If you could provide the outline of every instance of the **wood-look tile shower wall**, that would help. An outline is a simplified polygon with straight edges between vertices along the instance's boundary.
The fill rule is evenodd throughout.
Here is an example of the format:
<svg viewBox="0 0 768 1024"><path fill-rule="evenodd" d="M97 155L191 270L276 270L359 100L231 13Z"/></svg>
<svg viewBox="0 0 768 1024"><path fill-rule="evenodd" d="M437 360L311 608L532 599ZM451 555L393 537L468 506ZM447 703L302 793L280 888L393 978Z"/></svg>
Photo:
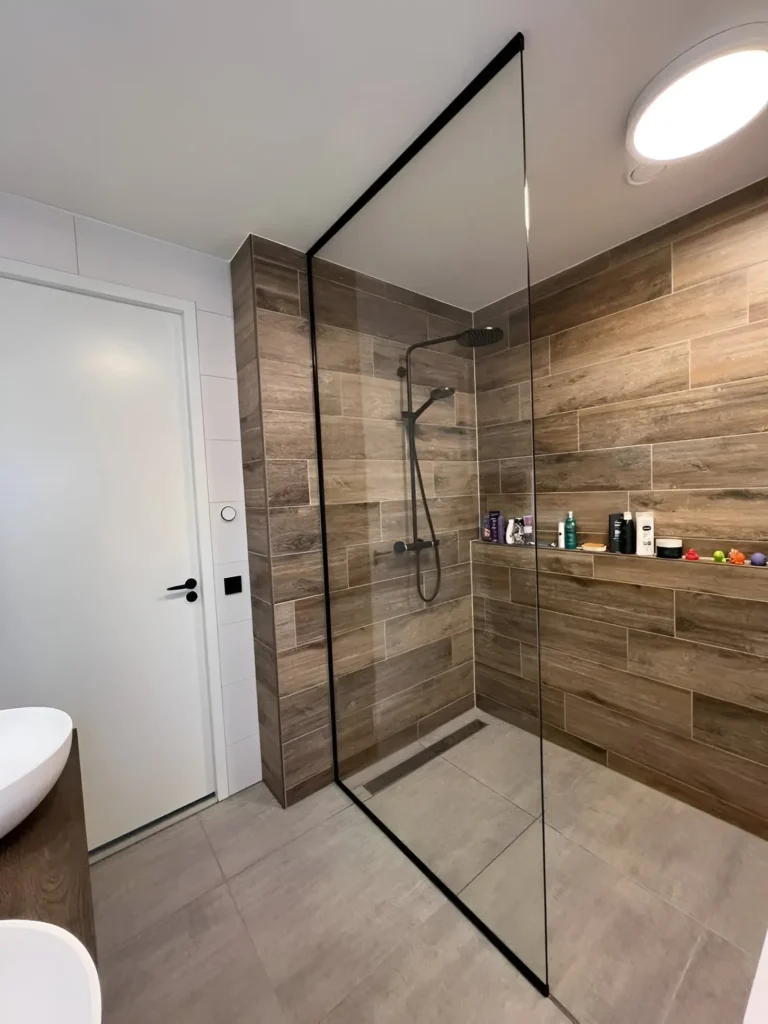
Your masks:
<svg viewBox="0 0 768 1024"><path fill-rule="evenodd" d="M393 556L393 541L408 537L406 449L401 415L404 388L396 373L409 343L452 333L471 323L471 314L315 260L320 406L322 420L340 757L345 771L413 738L474 704L470 590L469 541L477 536L478 496L472 352L450 344L418 354L415 363L416 400L423 401L432 386L453 386L456 395L433 405L418 426L423 475L441 545L444 573L439 598L428 607L417 597L412 556ZM325 609L305 255L266 240L249 237L232 263L252 595L264 779L281 802L291 803L331 780L332 766ZM433 586L434 563L428 555L423 564L426 586Z"/></svg>
<svg viewBox="0 0 768 1024"><path fill-rule="evenodd" d="M554 540L557 520L573 509L582 539L606 540L608 514L626 509L654 511L657 536L676 536L703 554L735 546L747 553L768 549L768 179L599 256L535 288L532 294L533 416L539 540ZM757 831L768 833L768 569L665 562L618 555L590 556L543 551L539 585L541 657L545 731L612 766ZM532 511L530 415L521 353L510 347L478 370L479 455L483 504L517 515ZM532 660L517 654L491 692L485 680L502 645L533 644L531 566L520 562L531 554L483 548L475 569L478 702L496 701L515 712L531 713ZM503 395L518 389L518 416L500 417L510 406Z"/></svg>

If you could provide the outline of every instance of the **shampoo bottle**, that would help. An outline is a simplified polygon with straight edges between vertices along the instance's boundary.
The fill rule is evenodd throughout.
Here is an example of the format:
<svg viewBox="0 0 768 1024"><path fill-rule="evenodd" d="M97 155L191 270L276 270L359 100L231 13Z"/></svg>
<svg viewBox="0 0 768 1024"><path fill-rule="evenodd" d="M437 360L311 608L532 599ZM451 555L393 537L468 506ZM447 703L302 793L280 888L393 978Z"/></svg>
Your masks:
<svg viewBox="0 0 768 1024"><path fill-rule="evenodd" d="M577 546L577 541L576 522L573 516L573 512L569 511L564 525L565 539L565 548L571 550L575 550Z"/></svg>
<svg viewBox="0 0 768 1024"><path fill-rule="evenodd" d="M565 520L558 521L557 547L560 549L565 549Z"/></svg>
<svg viewBox="0 0 768 1024"><path fill-rule="evenodd" d="M654 557L654 517L652 512L645 511L636 513L636 554L641 556L650 557Z"/></svg>
<svg viewBox="0 0 768 1024"><path fill-rule="evenodd" d="M621 525L619 542L620 544L620 553L625 554L634 554L636 549L635 536L635 525L632 518L631 512L627 511L624 515Z"/></svg>

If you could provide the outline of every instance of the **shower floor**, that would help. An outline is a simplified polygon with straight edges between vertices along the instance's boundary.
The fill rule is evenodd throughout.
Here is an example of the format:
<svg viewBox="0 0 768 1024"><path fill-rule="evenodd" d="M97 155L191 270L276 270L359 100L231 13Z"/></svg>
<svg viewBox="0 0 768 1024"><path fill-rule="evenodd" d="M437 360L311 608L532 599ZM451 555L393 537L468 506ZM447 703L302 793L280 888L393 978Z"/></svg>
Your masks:
<svg viewBox="0 0 768 1024"><path fill-rule="evenodd" d="M545 742L544 759L550 985L553 994L579 1021L600 1024L703 1024L741 1021L768 922L768 842L558 746ZM543 938L538 740L526 732L474 709L408 748L346 781L350 788L538 974ZM419 763L430 744L441 750L435 758Z"/></svg>

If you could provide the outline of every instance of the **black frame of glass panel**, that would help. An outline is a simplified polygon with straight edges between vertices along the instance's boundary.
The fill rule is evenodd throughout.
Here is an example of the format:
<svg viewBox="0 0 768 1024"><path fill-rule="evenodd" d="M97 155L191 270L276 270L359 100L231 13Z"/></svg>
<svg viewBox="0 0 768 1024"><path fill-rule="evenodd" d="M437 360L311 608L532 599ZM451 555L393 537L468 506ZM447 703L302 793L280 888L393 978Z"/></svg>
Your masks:
<svg viewBox="0 0 768 1024"><path fill-rule="evenodd" d="M542 995L549 996L548 971L548 955L546 959L547 980L543 981L374 813L342 780L339 768L335 698L328 552L318 366L312 258L359 212L502 70L519 54L521 61L521 82L524 36L518 32L455 98L346 211L331 226L307 251L307 276L313 384L314 414L317 451L319 501L321 528L327 650L334 781L351 801L382 831L463 914L519 971ZM545 945L547 941L546 894L544 905ZM523 152L525 161L525 129L523 100ZM542 763L542 829L543 825L543 767ZM544 859L544 887L546 892L546 868Z"/></svg>

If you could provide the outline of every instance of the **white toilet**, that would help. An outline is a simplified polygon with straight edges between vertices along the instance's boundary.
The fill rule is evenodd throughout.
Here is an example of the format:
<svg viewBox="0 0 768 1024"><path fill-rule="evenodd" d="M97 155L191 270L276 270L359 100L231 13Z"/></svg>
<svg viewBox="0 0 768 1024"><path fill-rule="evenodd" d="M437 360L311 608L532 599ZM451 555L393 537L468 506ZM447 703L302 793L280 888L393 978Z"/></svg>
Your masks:
<svg viewBox="0 0 768 1024"><path fill-rule="evenodd" d="M22 920L1 920L0 925L0 1020L5 1024L98 1024L102 1021L100 984L95 964L83 944L69 932L52 924Z"/></svg>

